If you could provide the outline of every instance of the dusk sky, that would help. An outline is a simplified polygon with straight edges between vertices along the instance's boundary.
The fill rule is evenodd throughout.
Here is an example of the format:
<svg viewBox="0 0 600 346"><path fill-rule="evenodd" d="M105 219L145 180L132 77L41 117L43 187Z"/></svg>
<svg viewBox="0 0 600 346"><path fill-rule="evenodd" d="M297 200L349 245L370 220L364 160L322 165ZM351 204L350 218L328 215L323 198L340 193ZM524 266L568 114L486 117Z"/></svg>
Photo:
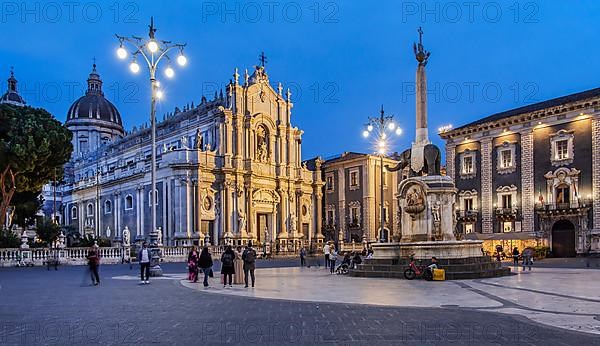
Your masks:
<svg viewBox="0 0 600 346"><path fill-rule="evenodd" d="M137 76L129 72L128 61L120 61L114 53L119 43L113 34L146 36L150 16L154 16L158 39L187 43L188 66L176 69L172 81L160 74L166 95L158 108L158 117L191 101L198 105L203 94L211 99L216 88L225 87L237 66L242 76L246 67L251 73L261 51L269 57L266 69L274 88L280 81L292 90L293 109L292 123L303 130L303 159L319 155L325 158L346 151L372 152L372 146L360 136L368 116L376 116L382 103L388 113L394 114L404 133L394 144L393 150L407 149L414 138L414 82L416 63L412 50L412 43L418 40L417 27L423 26L425 48L432 52L427 69L429 93L429 117L430 137L442 147L436 128L446 124L461 125L493 113L600 86L600 69L596 62L600 54L598 17L600 2L590 1L504 1L460 2L432 1L275 1L271 2L219 1L71 2L40 2L3 1L0 5L0 25L3 41L0 47L0 75L4 92L10 68L14 66L19 89L29 105L46 108L62 122L71 103L83 94L94 56L104 83L105 94L119 109L127 130L149 120L149 84L145 65Z"/></svg>

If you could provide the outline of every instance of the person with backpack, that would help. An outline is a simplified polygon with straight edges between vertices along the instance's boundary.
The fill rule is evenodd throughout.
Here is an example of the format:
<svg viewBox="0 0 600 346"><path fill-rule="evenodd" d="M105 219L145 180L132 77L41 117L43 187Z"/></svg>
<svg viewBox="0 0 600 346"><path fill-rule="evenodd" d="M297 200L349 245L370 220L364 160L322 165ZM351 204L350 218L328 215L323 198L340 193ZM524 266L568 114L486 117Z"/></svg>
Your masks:
<svg viewBox="0 0 600 346"><path fill-rule="evenodd" d="M223 276L223 285L224 289L227 285L228 280L229 282L229 288L233 287L232 282L233 274L235 274L235 265L234 267L235 254L230 244L224 252L221 257L221 273Z"/></svg>
<svg viewBox="0 0 600 346"><path fill-rule="evenodd" d="M250 273L253 288L255 285L255 269L256 251L252 248L252 244L250 240L247 247L242 254L242 258L244 262L243 269L244 267L244 274L245 288L249 287L248 286L248 276Z"/></svg>
<svg viewBox="0 0 600 346"><path fill-rule="evenodd" d="M209 276L211 277L213 276L212 271L213 262L212 257L207 246L204 246L204 247L201 252L198 262L198 267L201 268L204 274L204 279L203 284L205 288L209 286L208 280Z"/></svg>

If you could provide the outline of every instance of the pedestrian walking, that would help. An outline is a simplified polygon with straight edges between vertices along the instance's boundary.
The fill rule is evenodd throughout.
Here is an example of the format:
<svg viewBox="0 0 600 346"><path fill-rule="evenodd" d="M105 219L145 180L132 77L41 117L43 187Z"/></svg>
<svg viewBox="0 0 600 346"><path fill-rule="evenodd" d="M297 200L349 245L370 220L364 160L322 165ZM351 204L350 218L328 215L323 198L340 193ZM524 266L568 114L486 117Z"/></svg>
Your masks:
<svg viewBox="0 0 600 346"><path fill-rule="evenodd" d="M306 250L304 246L303 246L300 251L300 261L301 267L307 266L306 265Z"/></svg>
<svg viewBox="0 0 600 346"><path fill-rule="evenodd" d="M330 255L329 257L330 261L329 266L330 264L330 271L332 275L335 271L335 265L337 258L338 253L336 251L334 246L332 244L332 247L330 251Z"/></svg>
<svg viewBox="0 0 600 346"><path fill-rule="evenodd" d="M197 247L192 247L188 255L188 280L191 282L197 282L198 278L198 267L199 253L196 248Z"/></svg>
<svg viewBox="0 0 600 346"><path fill-rule="evenodd" d="M324 245L323 250L325 261L325 268L327 269L329 267L331 247L329 242L326 242L325 247Z"/></svg>
<svg viewBox="0 0 600 346"><path fill-rule="evenodd" d="M242 249L239 245L235 251L234 270L233 284L240 284L244 283L244 272L243 268Z"/></svg>
<svg viewBox="0 0 600 346"><path fill-rule="evenodd" d="M205 246L202 250L198 262L198 267L202 270L204 275L204 279L203 283L204 287L208 287L209 283L208 278L213 276L212 270L213 262L211 254L209 252L208 247Z"/></svg>
<svg viewBox="0 0 600 346"><path fill-rule="evenodd" d="M88 260L88 265L91 273L91 277L93 285L95 286L99 285L100 281L98 268L100 263L100 257L98 245L95 242L88 250L87 258Z"/></svg>
<svg viewBox="0 0 600 346"><path fill-rule="evenodd" d="M513 264L516 268L519 264L519 251L517 247L514 247L512 254L513 260Z"/></svg>
<svg viewBox="0 0 600 346"><path fill-rule="evenodd" d="M524 271L527 265L528 268L530 272L532 267L533 262L534 252L532 248L528 248L524 249L522 255L523 259L522 266L523 264L523 269Z"/></svg>
<svg viewBox="0 0 600 346"><path fill-rule="evenodd" d="M244 272L244 276L245 288L249 287L248 286L248 277L250 273L252 286L253 288L255 285L255 269L256 251L252 247L252 243L250 240L247 247L242 254L242 258L244 262L243 266Z"/></svg>
<svg viewBox="0 0 600 346"><path fill-rule="evenodd" d="M138 252L137 257L138 263L140 264L140 268L141 284L149 284L150 266L151 252L148 248L145 240L142 245L142 249Z"/></svg>

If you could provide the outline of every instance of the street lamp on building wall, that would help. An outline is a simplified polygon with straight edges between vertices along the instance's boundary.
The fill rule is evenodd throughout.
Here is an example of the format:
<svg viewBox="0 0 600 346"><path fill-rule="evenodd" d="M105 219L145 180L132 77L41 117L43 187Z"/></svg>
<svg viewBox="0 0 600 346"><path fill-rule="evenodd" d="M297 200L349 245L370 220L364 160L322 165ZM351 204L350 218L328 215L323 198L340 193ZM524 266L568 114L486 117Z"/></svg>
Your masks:
<svg viewBox="0 0 600 346"><path fill-rule="evenodd" d="M156 180L156 119L155 114L156 100L163 98L163 92L160 88L160 83L156 78L156 74L161 61L167 60L168 64L164 72L166 77L171 78L174 76L174 71L171 65L171 58L168 54L169 52L178 51L177 62L181 67L187 65L187 59L184 53L185 44L172 43L171 41L157 40L155 36L156 29L153 23L153 17L151 17L151 22L149 26L149 32L147 40L141 37L131 36L128 37L116 35L120 44L116 52L119 59L125 59L131 54L130 70L136 75L140 70L140 66L138 63L138 56L144 59L147 64L150 77L151 97L151 106L150 110L151 126L151 144L152 148L151 157L152 164L151 171L151 216L152 220L151 239L151 246L155 246L157 238L156 215ZM126 43L134 49L130 53L125 47Z"/></svg>
<svg viewBox="0 0 600 346"><path fill-rule="evenodd" d="M373 143L380 158L380 228L379 241L384 242L385 209L384 204L384 157L389 153L391 138L394 134L398 136L402 134L402 129L393 121L393 115L386 115L382 104L379 117L369 117L366 125L365 123L366 128L363 132L363 137L372 139Z"/></svg>

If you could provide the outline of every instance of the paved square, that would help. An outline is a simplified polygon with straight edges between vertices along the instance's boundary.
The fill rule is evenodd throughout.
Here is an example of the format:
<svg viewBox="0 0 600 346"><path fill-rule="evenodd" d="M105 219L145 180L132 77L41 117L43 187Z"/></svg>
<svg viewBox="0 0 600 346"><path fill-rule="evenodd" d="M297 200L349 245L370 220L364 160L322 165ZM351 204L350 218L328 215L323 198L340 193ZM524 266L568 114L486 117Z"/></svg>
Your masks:
<svg viewBox="0 0 600 346"><path fill-rule="evenodd" d="M536 268L535 272L497 280L438 282L368 279L331 276L322 269L285 268L296 261L259 261L256 288L247 290L240 286L223 290L217 279L213 279L208 290L183 281L185 264L164 264L165 277L151 280L151 285L140 285L137 279L138 268L129 269L128 265L101 266L102 281L99 287L90 286L84 267L62 267L57 271L47 271L43 268L5 268L0 271L0 345L89 345L156 344L160 345L221 344L264 344L275 345L292 344L445 345L450 344L503 345L537 344L541 345L598 344L599 336L593 333L593 313L598 311L598 297L585 294L585 281L570 294L564 294L570 280L566 280L563 286L556 285L552 290L544 288L543 281L552 270L579 280L597 280L598 271L592 270L544 269ZM569 329L556 328L556 321L548 317L556 314ZM565 299L567 307L558 307L554 299ZM575 332L577 323L587 333Z"/></svg>

